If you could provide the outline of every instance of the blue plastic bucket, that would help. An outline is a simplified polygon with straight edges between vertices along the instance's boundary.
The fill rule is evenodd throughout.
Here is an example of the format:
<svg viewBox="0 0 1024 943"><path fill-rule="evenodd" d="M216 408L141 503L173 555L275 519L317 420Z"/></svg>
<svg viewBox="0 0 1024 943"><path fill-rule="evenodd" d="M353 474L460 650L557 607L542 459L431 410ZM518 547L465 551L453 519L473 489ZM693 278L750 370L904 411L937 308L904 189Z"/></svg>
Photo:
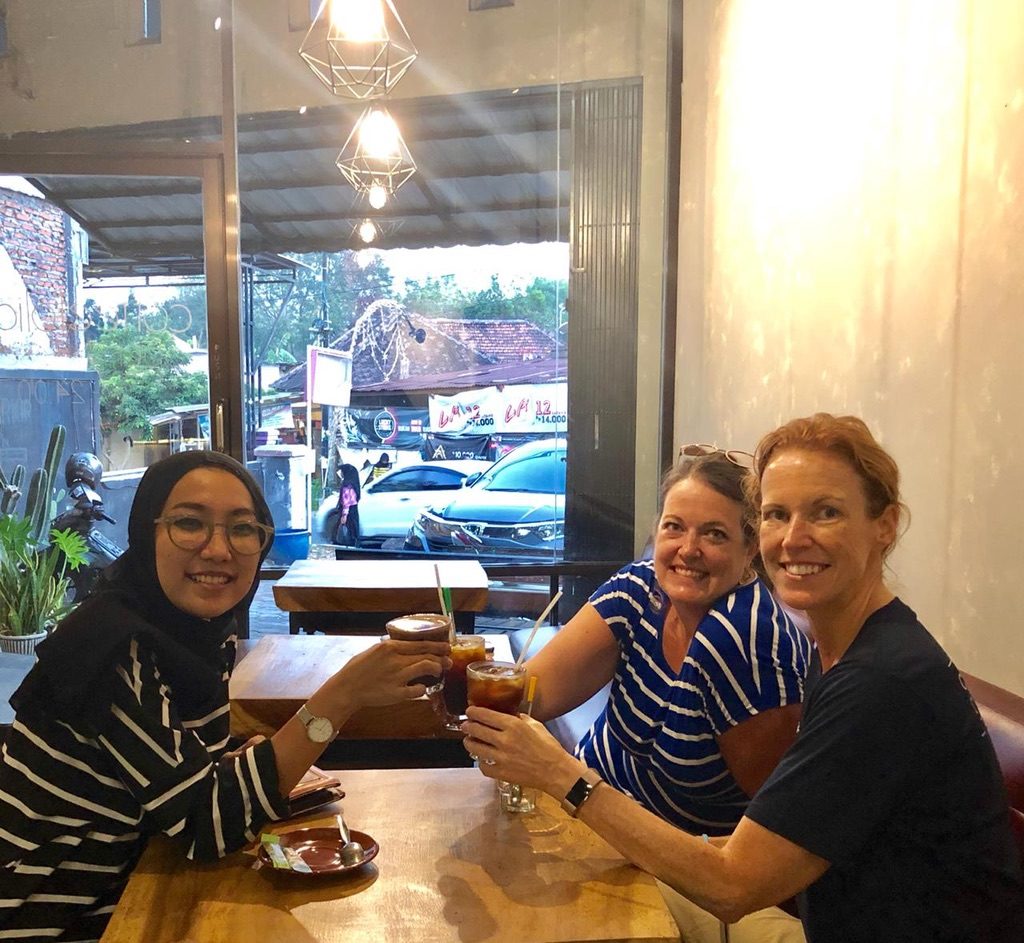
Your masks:
<svg viewBox="0 0 1024 943"><path fill-rule="evenodd" d="M287 566L299 559L304 559L308 557L310 545L310 534L309 530L289 529L278 529L275 534L267 561L269 565Z"/></svg>

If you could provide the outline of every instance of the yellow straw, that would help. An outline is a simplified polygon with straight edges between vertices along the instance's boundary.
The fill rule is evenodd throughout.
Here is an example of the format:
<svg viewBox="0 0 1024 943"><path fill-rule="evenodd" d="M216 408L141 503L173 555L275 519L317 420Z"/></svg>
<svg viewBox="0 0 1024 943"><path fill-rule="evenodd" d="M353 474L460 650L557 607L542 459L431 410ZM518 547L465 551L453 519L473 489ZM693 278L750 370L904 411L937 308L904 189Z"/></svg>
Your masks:
<svg viewBox="0 0 1024 943"><path fill-rule="evenodd" d="M532 717L532 711L537 684L537 676L530 676L527 694L527 704L526 715Z"/></svg>
<svg viewBox="0 0 1024 943"><path fill-rule="evenodd" d="M547 617L562 596L562 592L560 589L550 601L548 605L535 623L525 643L515 664L518 667L523 663L535 636L540 626Z"/></svg>
<svg viewBox="0 0 1024 943"><path fill-rule="evenodd" d="M443 615L448 619L449 627L449 639L451 644L455 644L455 633L454 622L450 612L446 606L439 568L439 565L435 562L434 567L437 590L440 608Z"/></svg>

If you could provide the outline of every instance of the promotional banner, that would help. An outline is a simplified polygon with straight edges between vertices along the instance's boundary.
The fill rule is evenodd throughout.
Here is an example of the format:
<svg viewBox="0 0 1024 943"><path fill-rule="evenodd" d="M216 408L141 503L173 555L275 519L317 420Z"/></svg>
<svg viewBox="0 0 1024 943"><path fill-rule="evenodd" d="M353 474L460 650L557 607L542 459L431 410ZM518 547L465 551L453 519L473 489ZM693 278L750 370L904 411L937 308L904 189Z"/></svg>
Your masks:
<svg viewBox="0 0 1024 943"><path fill-rule="evenodd" d="M491 387L459 393L451 396L431 395L429 399L430 428L432 432L451 434L531 433L554 434L565 431L567 412L567 383L531 384L511 385L501 388Z"/></svg>
<svg viewBox="0 0 1024 943"><path fill-rule="evenodd" d="M411 449L420 450L422 442L422 435L426 430L428 419L428 411L420 408L399 407L360 408L350 407L344 410L343 423L344 435L347 446L351 448L373 448L382 447L404 450Z"/></svg>
<svg viewBox="0 0 1024 943"><path fill-rule="evenodd" d="M421 450L421 457L426 461L469 459L493 460L493 444L490 435L462 435L450 436L442 434L428 434Z"/></svg>

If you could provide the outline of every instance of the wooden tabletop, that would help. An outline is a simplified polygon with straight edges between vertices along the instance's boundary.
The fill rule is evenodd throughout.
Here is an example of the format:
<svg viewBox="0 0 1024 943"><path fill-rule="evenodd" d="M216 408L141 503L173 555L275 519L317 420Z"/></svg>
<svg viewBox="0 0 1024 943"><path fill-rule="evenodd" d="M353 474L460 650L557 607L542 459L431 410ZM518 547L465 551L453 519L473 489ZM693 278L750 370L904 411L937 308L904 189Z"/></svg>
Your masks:
<svg viewBox="0 0 1024 943"><path fill-rule="evenodd" d="M344 666L351 657L377 643L379 637L310 635L302 636L267 635L261 638L238 663L230 680L231 724L233 734L247 737L258 733L268 736L276 732L329 677ZM339 732L340 739L415 739L427 737L460 738L462 734L445 730L427 698L420 698L381 708L363 709L355 713ZM493 645L496 660L512 660L507 635L484 635L485 640Z"/></svg>
<svg viewBox="0 0 1024 943"><path fill-rule="evenodd" d="M274 598L279 608L291 612L437 612L438 604L434 561L422 560L299 560L292 564L285 575L273 585ZM488 592L488 578L481 564L474 560L438 561L442 583L451 590L453 610L479 612L486 606Z"/></svg>
<svg viewBox="0 0 1024 943"><path fill-rule="evenodd" d="M334 877L307 877L251 867L254 857L244 851L212 864L193 864L164 836L153 840L137 867L102 939L103 943L180 943L229 943L262 939L275 943L453 943L582 943L586 941L679 941L678 932L651 877L632 866L583 824L565 815L554 801L543 795L536 814L515 816L499 812L494 784L475 769L341 771L337 774L346 790L345 815L352 828L370 834L381 847L376 859L351 874ZM293 824L324 826L332 821L320 815ZM292 826L278 823L267 828L281 833Z"/></svg>

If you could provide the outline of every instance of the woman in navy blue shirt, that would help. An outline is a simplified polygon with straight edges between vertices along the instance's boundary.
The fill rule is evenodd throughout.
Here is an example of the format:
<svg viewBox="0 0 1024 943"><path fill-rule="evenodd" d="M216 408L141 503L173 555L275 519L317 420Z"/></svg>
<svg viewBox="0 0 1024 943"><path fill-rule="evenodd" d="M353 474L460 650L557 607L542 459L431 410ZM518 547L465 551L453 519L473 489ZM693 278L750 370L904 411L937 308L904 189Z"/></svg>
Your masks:
<svg viewBox="0 0 1024 943"><path fill-rule="evenodd" d="M628 858L726 922L799 893L801 915L809 943L876 943L1018 943L1024 936L1024 880L1011 833L1007 796L986 727L947 655L885 583L883 565L897 538L902 509L897 466L860 419L819 414L790 422L764 437L756 452L750 491L760 517L760 547L768 572L783 603L807 613L816 646L798 738L754 798L731 836L722 840L686 835L601 783L580 762L562 754L539 723L470 708L469 748L485 762L484 774L540 788L558 798Z"/></svg>

